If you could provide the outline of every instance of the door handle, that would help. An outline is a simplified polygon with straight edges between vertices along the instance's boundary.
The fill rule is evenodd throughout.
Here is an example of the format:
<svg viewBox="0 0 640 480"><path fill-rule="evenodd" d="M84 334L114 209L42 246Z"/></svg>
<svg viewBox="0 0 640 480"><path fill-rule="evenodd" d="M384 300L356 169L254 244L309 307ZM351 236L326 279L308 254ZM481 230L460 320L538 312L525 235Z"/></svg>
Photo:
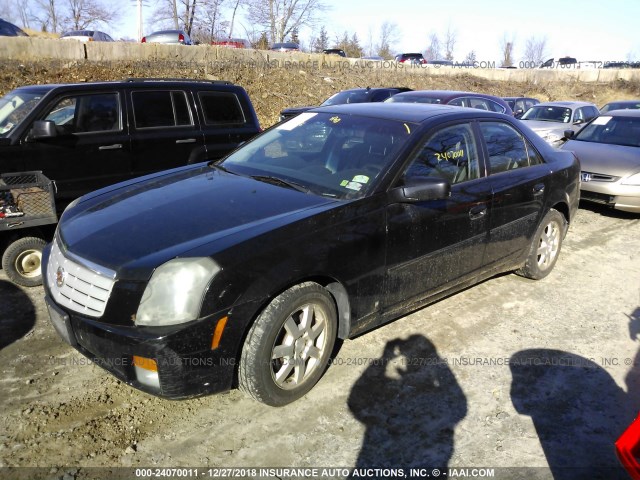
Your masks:
<svg viewBox="0 0 640 480"><path fill-rule="evenodd" d="M175 144L186 144L195 143L197 139L193 138L189 138L187 139L182 139L176 140Z"/></svg>
<svg viewBox="0 0 640 480"><path fill-rule="evenodd" d="M483 204L484 205L477 205L473 207L469 210L469 217L473 220L481 218L485 216L487 211L487 206Z"/></svg>
<svg viewBox="0 0 640 480"><path fill-rule="evenodd" d="M101 146L100 145L99 150L111 150L120 149L123 147L122 144L115 144L111 145Z"/></svg>
<svg viewBox="0 0 640 480"><path fill-rule="evenodd" d="M541 183L540 184L536 184L533 188L533 195L535 196L542 195L540 194L544 193L545 185Z"/></svg>

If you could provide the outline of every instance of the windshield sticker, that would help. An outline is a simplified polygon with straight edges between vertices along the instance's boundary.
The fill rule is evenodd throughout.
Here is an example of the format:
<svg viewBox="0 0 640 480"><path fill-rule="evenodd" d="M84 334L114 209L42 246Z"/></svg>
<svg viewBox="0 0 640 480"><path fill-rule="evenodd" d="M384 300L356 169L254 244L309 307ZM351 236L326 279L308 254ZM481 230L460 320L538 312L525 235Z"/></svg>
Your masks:
<svg viewBox="0 0 640 480"><path fill-rule="evenodd" d="M332 123L336 124L340 122L341 120L342 119L338 116L334 116L329 119Z"/></svg>
<svg viewBox="0 0 640 480"><path fill-rule="evenodd" d="M464 157L464 148L459 150L446 152L442 153L436 152L435 155L438 161L454 159L456 159Z"/></svg>
<svg viewBox="0 0 640 480"><path fill-rule="evenodd" d="M605 125L613 118L610 116L599 116L591 123L594 125Z"/></svg>
<svg viewBox="0 0 640 480"><path fill-rule="evenodd" d="M364 184L368 183L370 179L368 176L364 175L357 175L351 180L354 182L356 182Z"/></svg>
<svg viewBox="0 0 640 480"><path fill-rule="evenodd" d="M358 191L362 188L363 185L361 183L353 182L348 182L345 187L348 189Z"/></svg>
<svg viewBox="0 0 640 480"><path fill-rule="evenodd" d="M317 115L316 113L304 112L294 117L290 120L276 127L277 130L282 130L289 131L300 125L304 123Z"/></svg>

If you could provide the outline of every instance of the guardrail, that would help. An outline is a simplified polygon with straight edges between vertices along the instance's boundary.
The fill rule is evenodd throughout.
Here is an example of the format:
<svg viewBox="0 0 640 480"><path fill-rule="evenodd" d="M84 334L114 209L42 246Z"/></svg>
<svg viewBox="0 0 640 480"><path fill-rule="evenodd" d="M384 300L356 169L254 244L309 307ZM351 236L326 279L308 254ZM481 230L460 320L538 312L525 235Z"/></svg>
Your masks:
<svg viewBox="0 0 640 480"><path fill-rule="evenodd" d="M261 50L237 49L205 45L193 46L131 43L123 42L94 42L84 43L76 41L30 37L0 37L0 59L25 61L48 60L57 60L107 62L136 61L173 61L200 65L225 63L244 64L257 67L282 68L296 68L308 70L337 69L351 70L355 69L394 70L419 75L455 75L463 73L495 81L538 82L569 81L591 82L640 81L640 69L507 69L495 68L495 62L478 62L471 66L410 65L397 63L393 61L375 61L340 57L333 55L298 53L284 53Z"/></svg>

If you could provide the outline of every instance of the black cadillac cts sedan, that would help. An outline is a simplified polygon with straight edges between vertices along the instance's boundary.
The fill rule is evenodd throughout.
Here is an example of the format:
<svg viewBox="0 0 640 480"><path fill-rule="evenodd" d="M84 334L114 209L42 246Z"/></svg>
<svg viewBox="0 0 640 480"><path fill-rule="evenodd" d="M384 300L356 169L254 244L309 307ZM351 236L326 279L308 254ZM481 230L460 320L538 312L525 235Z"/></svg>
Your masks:
<svg viewBox="0 0 640 480"><path fill-rule="evenodd" d="M336 340L352 337L501 272L513 270L531 279L545 278L556 262L567 227L576 212L579 195L579 165L572 152L555 150L511 116L474 109L410 104L355 104L312 109L267 131L222 160L170 170L99 190L75 201L63 214L54 241L45 249L43 261L47 305L53 325L64 340L127 383L152 394L175 399L223 391L237 386L261 402L276 406L290 403L308 392L323 374Z"/></svg>

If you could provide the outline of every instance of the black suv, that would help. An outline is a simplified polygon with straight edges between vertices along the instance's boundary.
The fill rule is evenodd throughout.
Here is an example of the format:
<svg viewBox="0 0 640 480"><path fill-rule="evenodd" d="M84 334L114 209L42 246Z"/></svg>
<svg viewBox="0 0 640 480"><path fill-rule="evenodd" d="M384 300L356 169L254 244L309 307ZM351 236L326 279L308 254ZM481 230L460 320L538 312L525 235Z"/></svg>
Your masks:
<svg viewBox="0 0 640 480"><path fill-rule="evenodd" d="M248 95L243 88L229 82L170 79L130 79L116 82L27 86L11 91L0 100L0 173L40 171L56 183L56 207L59 212L72 200L93 190L124 180L162 170L222 157L260 131L258 120ZM21 270L15 259L21 253L6 247L24 236L36 238L30 245L43 244L50 231L13 228L9 233L0 228L0 249L3 253L3 267L10 278Z"/></svg>

